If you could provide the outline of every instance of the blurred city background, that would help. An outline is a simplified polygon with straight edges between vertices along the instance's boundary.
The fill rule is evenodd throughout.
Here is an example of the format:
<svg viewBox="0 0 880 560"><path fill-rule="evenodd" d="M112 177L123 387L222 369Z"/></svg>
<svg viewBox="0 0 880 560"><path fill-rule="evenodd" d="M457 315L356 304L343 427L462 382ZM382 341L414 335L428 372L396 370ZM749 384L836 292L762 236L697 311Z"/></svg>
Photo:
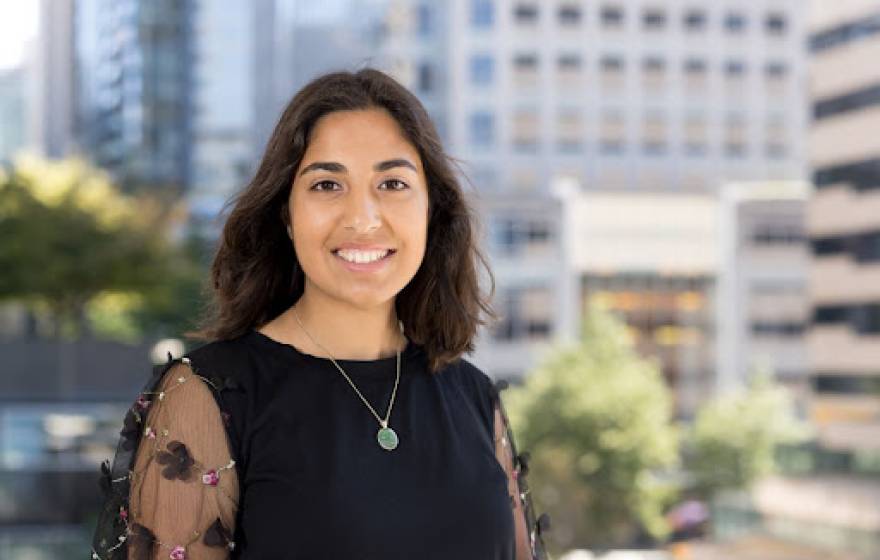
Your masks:
<svg viewBox="0 0 880 560"><path fill-rule="evenodd" d="M248 182L282 108L301 85L324 71L375 66L392 74L418 96L432 115L481 219L480 235L497 279L495 305L503 320L481 332L472 360L495 379L508 381L505 397L538 511L551 514L544 539L556 559L880 559L880 104L880 0L32 0L0 1L0 559L35 560L86 557L99 505L98 464L113 455L124 415L156 362L198 344L183 337L198 314L224 202Z"/></svg>

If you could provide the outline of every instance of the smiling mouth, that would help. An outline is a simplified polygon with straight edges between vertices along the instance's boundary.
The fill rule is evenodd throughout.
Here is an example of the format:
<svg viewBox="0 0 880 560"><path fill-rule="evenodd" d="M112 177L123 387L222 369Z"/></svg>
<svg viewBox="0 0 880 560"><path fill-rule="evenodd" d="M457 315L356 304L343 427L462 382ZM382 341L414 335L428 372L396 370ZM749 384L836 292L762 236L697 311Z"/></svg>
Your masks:
<svg viewBox="0 0 880 560"><path fill-rule="evenodd" d="M350 252L346 252L348 256L343 256L339 249L330 252L345 262L354 265L368 265L380 262L388 258L397 252L395 249L386 249L383 254L377 258L373 258L379 251L368 252L371 254L366 256L363 252L358 253Z"/></svg>

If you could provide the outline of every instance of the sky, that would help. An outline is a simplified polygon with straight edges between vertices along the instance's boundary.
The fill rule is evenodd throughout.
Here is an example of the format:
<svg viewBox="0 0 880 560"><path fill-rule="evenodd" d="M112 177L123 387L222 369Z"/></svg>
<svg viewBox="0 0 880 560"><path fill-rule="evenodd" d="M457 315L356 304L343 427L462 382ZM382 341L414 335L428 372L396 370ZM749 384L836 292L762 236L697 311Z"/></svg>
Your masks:
<svg viewBox="0 0 880 560"><path fill-rule="evenodd" d="M38 11L39 2L35 0L0 0L0 70L9 68L18 65L21 61L26 41L35 36L37 31Z"/></svg>

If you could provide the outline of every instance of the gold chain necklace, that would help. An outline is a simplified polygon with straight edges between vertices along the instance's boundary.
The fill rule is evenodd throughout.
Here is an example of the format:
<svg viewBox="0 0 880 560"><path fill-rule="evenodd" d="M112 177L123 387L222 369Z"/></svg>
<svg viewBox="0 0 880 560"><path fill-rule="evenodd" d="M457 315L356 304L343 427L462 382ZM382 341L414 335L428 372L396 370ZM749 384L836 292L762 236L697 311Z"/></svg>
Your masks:
<svg viewBox="0 0 880 560"><path fill-rule="evenodd" d="M312 342L326 352L335 366L345 378L360 398L376 418L381 427L377 434L377 441L382 448L389 451L395 449L398 445L399 439L395 431L387 425L388 423L395 398L400 376L400 348L397 352L397 370L395 383L388 409L384 419L380 417L354 384L350 378L327 350L314 339L304 327L294 306L293 310L295 318L301 328ZM404 328L402 321L398 321L400 332L404 334Z"/></svg>

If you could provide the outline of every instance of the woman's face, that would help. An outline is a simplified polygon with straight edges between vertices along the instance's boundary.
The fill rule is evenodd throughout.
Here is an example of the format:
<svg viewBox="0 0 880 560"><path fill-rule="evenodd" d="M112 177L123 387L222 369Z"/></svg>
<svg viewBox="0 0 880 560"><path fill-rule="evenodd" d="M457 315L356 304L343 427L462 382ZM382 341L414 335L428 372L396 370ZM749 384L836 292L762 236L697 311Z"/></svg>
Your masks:
<svg viewBox="0 0 880 560"><path fill-rule="evenodd" d="M317 121L301 163L296 171L289 200L289 209L293 244L306 278L306 294L315 289L323 295L364 309L383 304L394 298L415 275L422 261L426 247L429 201L425 175L417 150L405 138L396 121L383 108L330 112Z"/></svg>

